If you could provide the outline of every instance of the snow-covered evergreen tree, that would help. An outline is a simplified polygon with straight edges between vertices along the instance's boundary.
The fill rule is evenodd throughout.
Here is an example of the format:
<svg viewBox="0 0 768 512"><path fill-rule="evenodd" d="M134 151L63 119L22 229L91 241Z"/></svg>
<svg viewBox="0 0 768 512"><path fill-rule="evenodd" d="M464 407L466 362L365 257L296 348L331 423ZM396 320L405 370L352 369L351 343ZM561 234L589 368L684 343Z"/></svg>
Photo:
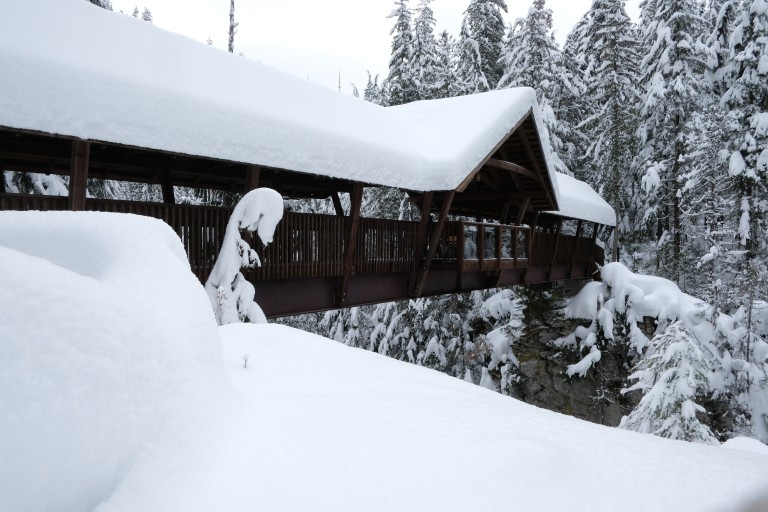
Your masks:
<svg viewBox="0 0 768 512"><path fill-rule="evenodd" d="M383 84L381 85L378 84L379 74L372 78L369 70L368 73L368 80L363 92L363 99L367 101L378 105L385 106L386 104L386 95Z"/></svg>
<svg viewBox="0 0 768 512"><path fill-rule="evenodd" d="M439 34L436 44L436 55L435 82L433 88L433 93L435 98L445 98L451 96L455 89L455 85L458 81L457 73L456 52L456 42L452 35L444 30Z"/></svg>
<svg viewBox="0 0 768 512"><path fill-rule="evenodd" d="M153 19L153 17L150 11L147 7L144 7L144 8L141 15L141 19L148 22L152 23Z"/></svg>
<svg viewBox="0 0 768 512"><path fill-rule="evenodd" d="M742 3L735 17L729 43L730 64L724 67L721 78L727 88L721 100L723 105L732 113L734 120L728 133L729 171L737 189L739 210L738 234L740 247L744 252L738 264L740 270L736 284L744 306L751 309L754 299L767 297L768 293L768 243L765 238L768 227L768 130L768 0L751 0Z"/></svg>
<svg viewBox="0 0 768 512"><path fill-rule="evenodd" d="M234 53L234 38L239 24L235 20L235 4L234 0L231 0L230 5L229 18L228 41L228 49L229 53Z"/></svg>
<svg viewBox="0 0 768 512"><path fill-rule="evenodd" d="M583 159L581 177L594 186L615 210L620 221L619 230L622 235L628 232L636 212L631 210L636 185L629 171L637 146L636 139L639 92L637 88L637 65L640 60L640 44L637 31L624 9L624 0L595 0L577 27L578 41L577 58L583 71L582 79L586 89L585 98L588 108L588 114L581 124L589 144Z"/></svg>
<svg viewBox="0 0 768 512"><path fill-rule="evenodd" d="M275 230L283 215L283 199L280 194L270 188L260 188L248 192L236 206L229 220L220 252L205 286L208 295L217 320L220 325L241 322L261 323L266 321L263 311L253 300L255 292L253 285L245 279L240 270L261 265L258 255L240 235L240 231L256 232L263 244L267 245L271 242Z"/></svg>
<svg viewBox="0 0 768 512"><path fill-rule="evenodd" d="M644 41L647 52L641 64L641 79L644 89L639 132L641 147L637 160L638 175L642 177L642 189L644 193L644 224L649 234L655 232L657 265L659 272L684 285L686 273L694 271L683 264L685 229L681 205L682 175L689 171L690 155L693 151L690 142L690 123L705 93L704 75L706 55L696 40L705 24L695 0L655 0L654 21L645 28ZM644 7L650 9L650 0Z"/></svg>
<svg viewBox="0 0 768 512"><path fill-rule="evenodd" d="M389 94L388 99L388 105L398 105L418 100L418 91L412 63L413 53L413 43L412 14L408 6L407 0L395 0L396 7L388 17L397 19L390 32L392 39L389 66L389 74L387 80Z"/></svg>
<svg viewBox="0 0 768 512"><path fill-rule="evenodd" d="M505 0L471 0L465 12L464 21L467 27L462 27L462 32L467 31L470 39L477 43L477 51L482 75L487 81L489 90L495 88L504 72L503 67L499 60L501 56L502 41L505 33L505 26L502 12L507 12L507 6ZM461 62L461 67L471 67L473 63L471 59L469 62ZM462 58L472 56L462 52Z"/></svg>
<svg viewBox="0 0 768 512"><path fill-rule="evenodd" d="M484 72L478 42L471 36L466 18L462 24L458 45L458 64L456 75L456 80L452 88L451 96L457 96L489 91L489 83Z"/></svg>
<svg viewBox="0 0 768 512"><path fill-rule="evenodd" d="M709 389L709 378L711 370L701 348L692 333L678 320L671 324L661 333L654 337L649 348L650 355L641 360L631 378L638 382L625 391L641 390L644 394L638 406L621 421L620 428L658 435L667 438L711 444L718 444L713 432L698 419L697 415L706 413L705 409L696 401L706 395Z"/></svg>
<svg viewBox="0 0 768 512"><path fill-rule="evenodd" d="M577 97L580 91L574 84L577 80L563 64L563 57L551 32L552 26L552 11L545 6L545 0L534 0L526 18L520 18L510 27L500 62L503 66L504 72L498 83L498 88L511 87L531 87L535 89L545 124L549 130L556 170L567 174L573 173L558 155L569 154L562 139L574 129L557 116L554 107L559 102L563 95L570 94Z"/></svg>
<svg viewBox="0 0 768 512"><path fill-rule="evenodd" d="M434 99L436 95L437 76L439 65L438 54L434 32L435 19L434 14L429 5L432 0L421 0L417 10L417 15L414 22L413 41L411 60L411 66L418 99L423 100Z"/></svg>

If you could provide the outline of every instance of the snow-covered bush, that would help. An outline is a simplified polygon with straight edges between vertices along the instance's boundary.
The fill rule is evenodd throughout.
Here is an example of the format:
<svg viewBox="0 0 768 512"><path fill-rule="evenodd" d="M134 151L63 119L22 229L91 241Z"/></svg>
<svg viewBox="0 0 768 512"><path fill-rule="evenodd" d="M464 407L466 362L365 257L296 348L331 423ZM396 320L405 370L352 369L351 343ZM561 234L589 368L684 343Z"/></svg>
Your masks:
<svg viewBox="0 0 768 512"><path fill-rule="evenodd" d="M274 232L283 215L283 197L277 192L268 188L259 188L246 194L236 206L228 222L222 248L205 286L219 325L241 322L265 323L266 318L262 310L253 300L255 292L253 285L246 280L240 271L243 268L251 268L261 264L258 254L240 235L241 231L256 232L264 245L271 243Z"/></svg>
<svg viewBox="0 0 768 512"><path fill-rule="evenodd" d="M574 348L582 354L582 359L567 367L568 377L583 376L593 369L599 369L604 351L626 352L628 361L635 364L634 378L640 381L626 390L642 390L646 395L622 424L629 428L671 437L711 442L711 437L696 424L696 412L703 413L702 404L694 405L693 398L722 402L731 418L725 422L712 421L723 425L714 433L722 438L738 435L751 435L768 442L768 346L755 329L762 329L762 317L757 315L751 325L744 308L729 316L703 301L684 293L672 282L662 278L635 274L619 263L611 263L601 268L602 282L590 282L573 298L565 309L566 317L592 321L588 327L579 327L570 336L559 340L560 346ZM655 325L652 342L640 327L647 324L649 319Z"/></svg>

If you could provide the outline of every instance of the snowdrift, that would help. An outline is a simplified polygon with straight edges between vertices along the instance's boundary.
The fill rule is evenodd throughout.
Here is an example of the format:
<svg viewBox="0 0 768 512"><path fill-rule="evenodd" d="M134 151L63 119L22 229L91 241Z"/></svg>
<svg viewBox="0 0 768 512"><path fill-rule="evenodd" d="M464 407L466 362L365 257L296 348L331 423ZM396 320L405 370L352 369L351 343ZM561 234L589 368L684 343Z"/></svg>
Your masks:
<svg viewBox="0 0 768 512"><path fill-rule="evenodd" d="M742 506L768 506L765 490L768 456L718 447L695 445L601 427L533 407L443 374L390 359L283 326L234 324L216 329L208 298L189 270L179 241L170 229L156 220L115 214L0 212L0 375L0 510L184 511L319 510L497 510L512 507L524 510L638 511L655 510L748 510Z"/></svg>
<svg viewBox="0 0 768 512"><path fill-rule="evenodd" d="M0 511L89 510L108 497L115 484L130 467L142 447L169 432L173 432L224 383L216 326L208 298L189 268L179 237L165 224L154 219L118 214L82 212L0 212L0 417Z"/></svg>

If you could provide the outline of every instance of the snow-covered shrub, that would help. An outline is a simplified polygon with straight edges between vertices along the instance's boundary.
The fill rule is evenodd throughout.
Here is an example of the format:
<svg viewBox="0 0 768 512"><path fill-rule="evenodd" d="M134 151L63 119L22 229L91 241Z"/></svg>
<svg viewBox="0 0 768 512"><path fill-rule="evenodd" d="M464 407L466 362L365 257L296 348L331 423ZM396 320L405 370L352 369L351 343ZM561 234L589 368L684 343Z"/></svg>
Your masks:
<svg viewBox="0 0 768 512"><path fill-rule="evenodd" d="M205 288L220 325L239 322L265 323L266 318L262 310L253 300L255 292L253 285L246 280L240 271L243 268L251 268L261 264L258 254L240 235L241 231L256 232L264 245L271 243L274 232L283 215L283 197L277 192L268 188L259 188L246 194L236 206L228 222L222 247L213 269L206 283Z"/></svg>
<svg viewBox="0 0 768 512"><path fill-rule="evenodd" d="M602 282L590 282L573 298L565 309L566 317L592 321L588 327L579 327L569 336L558 341L562 346L574 348L582 354L581 359L568 367L567 374L572 377L585 375L592 370L599 371L603 354L608 349L627 353L627 362L635 365L634 377L640 381L627 389L645 391L645 397L623 422L629 428L667 436L709 442L710 438L693 422L702 405L694 405L693 398L723 402L731 419L714 433L722 438L734 435L752 435L768 442L768 377L768 344L754 331L761 328L762 317L757 314L750 331L748 315L742 308L729 316L701 300L684 293L672 282L662 278L635 274L619 263L611 263L601 268ZM656 325L652 343L641 328L650 319ZM679 369L666 373L666 365L688 365L690 370ZM666 398L660 395L672 390L676 391Z"/></svg>

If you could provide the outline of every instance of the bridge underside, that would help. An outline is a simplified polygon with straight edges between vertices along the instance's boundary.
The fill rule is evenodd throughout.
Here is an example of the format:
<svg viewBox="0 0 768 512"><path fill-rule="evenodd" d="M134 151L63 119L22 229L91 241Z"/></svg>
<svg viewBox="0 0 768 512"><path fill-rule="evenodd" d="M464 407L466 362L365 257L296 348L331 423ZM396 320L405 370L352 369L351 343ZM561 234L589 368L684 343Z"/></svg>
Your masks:
<svg viewBox="0 0 768 512"><path fill-rule="evenodd" d="M592 265L576 265L572 268L567 264L551 266L542 266L504 271L501 276L491 271L458 273L454 270L432 270L427 277L422 296L433 296L526 284L545 283L567 280L592 280L594 270ZM255 299L269 318L337 309L343 277L328 277L262 282L255 283L256 293ZM349 280L346 306L356 306L401 300L409 297L410 273L405 273L352 276Z"/></svg>

